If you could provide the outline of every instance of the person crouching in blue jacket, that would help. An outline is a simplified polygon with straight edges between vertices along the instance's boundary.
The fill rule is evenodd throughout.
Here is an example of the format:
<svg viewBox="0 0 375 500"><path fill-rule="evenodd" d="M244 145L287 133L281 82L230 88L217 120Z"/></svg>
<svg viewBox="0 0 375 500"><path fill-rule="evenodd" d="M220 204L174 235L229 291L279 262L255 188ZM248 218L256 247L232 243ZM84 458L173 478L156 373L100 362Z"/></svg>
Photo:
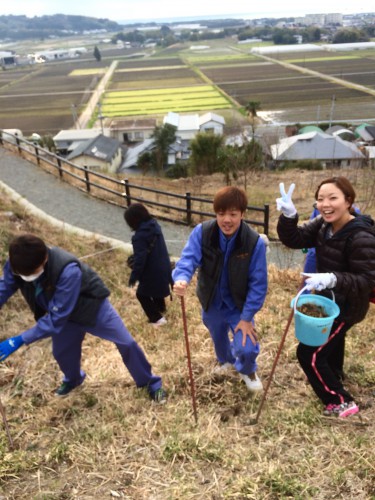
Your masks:
<svg viewBox="0 0 375 500"><path fill-rule="evenodd" d="M173 291L180 296L184 296L194 273L198 269L197 295L203 309L202 316L203 322L208 329L212 338L218 363L218 370L223 372L233 366L252 393L262 391L262 383L257 373L257 358L260 349L254 322L254 316L262 308L267 292L267 274L266 247L259 234L249 227L243 220L248 201L245 191L236 187L224 187L216 193L213 203L216 219L204 222L194 228L172 274L174 282Z"/></svg>
<svg viewBox="0 0 375 500"><path fill-rule="evenodd" d="M30 344L43 338L51 337L53 355L64 375L61 385L55 391L56 396L65 397L74 389L82 384L86 376L81 367L81 357L82 345L86 332L98 337L115 343L124 363L138 387L146 387L151 398L158 403L166 402L166 393L163 389L161 378L153 374L144 353L128 331L120 317L108 300L110 293L99 276L88 266L73 255L58 247L49 248L41 238L31 234L25 234L12 239L9 248L9 258L5 264L3 275L0 279L0 308L19 289L35 316L36 324L18 336L7 339L0 343L0 362L4 360L24 344Z"/></svg>

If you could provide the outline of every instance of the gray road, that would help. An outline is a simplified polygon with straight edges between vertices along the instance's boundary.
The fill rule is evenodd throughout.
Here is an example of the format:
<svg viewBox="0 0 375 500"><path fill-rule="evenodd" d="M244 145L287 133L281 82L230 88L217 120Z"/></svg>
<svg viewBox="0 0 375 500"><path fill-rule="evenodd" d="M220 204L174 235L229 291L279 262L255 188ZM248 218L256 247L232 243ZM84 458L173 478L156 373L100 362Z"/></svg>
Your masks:
<svg viewBox="0 0 375 500"><path fill-rule="evenodd" d="M131 243L131 233L123 218L124 209L92 197L56 177L37 166L0 147L0 180L25 198L31 203L49 215L59 220L77 227L128 243ZM171 256L178 258L192 228L162 221L159 221ZM286 250L281 244L271 243L268 258L269 262L275 263L280 268L294 267L302 262L303 254L299 251Z"/></svg>
<svg viewBox="0 0 375 500"><path fill-rule="evenodd" d="M31 203L51 216L62 221L81 228L129 243L131 239L131 233L123 218L124 209L100 200L93 198L33 164L11 153L0 147L0 180L24 197ZM170 254L174 256L179 255L191 230L187 227L160 221Z"/></svg>

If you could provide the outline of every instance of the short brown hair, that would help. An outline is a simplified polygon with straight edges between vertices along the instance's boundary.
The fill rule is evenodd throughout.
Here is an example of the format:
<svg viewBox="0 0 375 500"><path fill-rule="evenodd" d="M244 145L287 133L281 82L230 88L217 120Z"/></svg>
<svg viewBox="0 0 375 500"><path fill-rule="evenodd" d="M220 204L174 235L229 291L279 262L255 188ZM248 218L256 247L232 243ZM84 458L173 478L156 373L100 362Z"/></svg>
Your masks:
<svg viewBox="0 0 375 500"><path fill-rule="evenodd" d="M42 239L32 234L24 234L13 239L9 246L9 260L13 273L27 276L30 275L43 264L47 256L48 250L46 245Z"/></svg>
<svg viewBox="0 0 375 500"><path fill-rule="evenodd" d="M215 213L232 209L240 210L242 214L245 212L248 204L247 196L244 190L240 188L231 186L226 186L228 187L221 188L216 194L214 198L213 205Z"/></svg>
<svg viewBox="0 0 375 500"><path fill-rule="evenodd" d="M323 185L328 184L334 184L344 195L346 201L350 203L349 209L350 213L354 213L355 211L353 207L355 200L356 194L354 188L350 182L347 178L342 176L333 177L323 180L319 185L315 193L315 199L318 199L320 189Z"/></svg>

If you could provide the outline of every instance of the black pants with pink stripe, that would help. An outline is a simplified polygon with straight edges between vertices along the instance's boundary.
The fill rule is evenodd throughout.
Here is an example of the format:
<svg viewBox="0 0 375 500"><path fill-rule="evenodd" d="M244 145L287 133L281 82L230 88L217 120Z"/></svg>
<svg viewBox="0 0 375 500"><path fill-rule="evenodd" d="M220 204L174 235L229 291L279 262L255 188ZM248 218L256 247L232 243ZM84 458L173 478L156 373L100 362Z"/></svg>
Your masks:
<svg viewBox="0 0 375 500"><path fill-rule="evenodd" d="M297 348L297 357L301 366L307 377L316 395L320 398L324 405L333 404L339 404L345 402L353 401L353 397L344 388L342 382L345 341L345 337L346 333L352 325L346 325L338 317L333 324L330 336L327 342L323 346L313 347L300 343Z"/></svg>

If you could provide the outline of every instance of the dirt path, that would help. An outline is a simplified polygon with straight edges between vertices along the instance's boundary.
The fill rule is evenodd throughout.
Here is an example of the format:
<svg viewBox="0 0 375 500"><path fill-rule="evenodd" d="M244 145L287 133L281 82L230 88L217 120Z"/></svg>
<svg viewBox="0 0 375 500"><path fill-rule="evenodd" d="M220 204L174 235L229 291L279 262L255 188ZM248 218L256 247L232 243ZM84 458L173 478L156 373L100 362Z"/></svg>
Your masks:
<svg viewBox="0 0 375 500"><path fill-rule="evenodd" d="M97 87L93 93L85 109L78 118L74 126L78 129L82 129L87 128L88 123L91 119L99 102L101 97L105 90L108 82L112 76L118 64L119 60L114 60L106 72L101 79Z"/></svg>

